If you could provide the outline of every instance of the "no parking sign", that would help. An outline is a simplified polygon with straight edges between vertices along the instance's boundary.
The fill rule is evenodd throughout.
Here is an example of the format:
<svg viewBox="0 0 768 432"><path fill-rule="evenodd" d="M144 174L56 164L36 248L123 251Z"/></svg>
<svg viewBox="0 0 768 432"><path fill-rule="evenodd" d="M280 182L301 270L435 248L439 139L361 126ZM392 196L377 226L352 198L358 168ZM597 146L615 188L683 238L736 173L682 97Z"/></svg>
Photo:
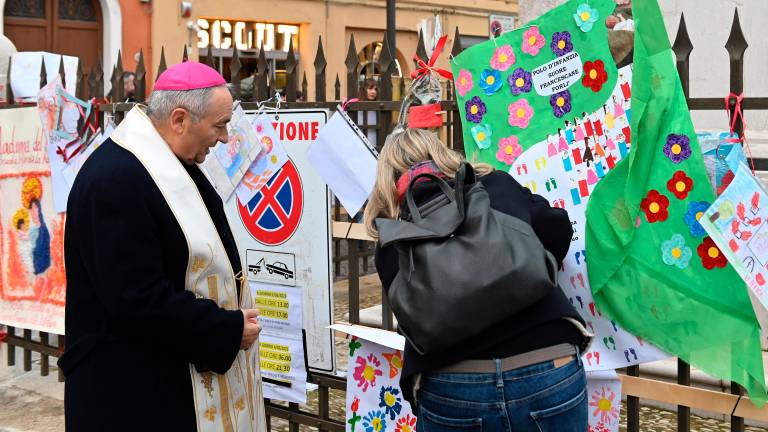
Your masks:
<svg viewBox="0 0 768 432"><path fill-rule="evenodd" d="M242 203L234 193L226 203L226 212L238 244L245 273L251 282L294 286L302 290L304 324L307 340L308 366L315 371L335 372L335 362L333 332L327 329L332 319L331 227L329 218L331 205L327 186L310 165L306 157L308 149L329 117L328 110L284 110L270 117L289 159L270 179L248 203Z"/></svg>

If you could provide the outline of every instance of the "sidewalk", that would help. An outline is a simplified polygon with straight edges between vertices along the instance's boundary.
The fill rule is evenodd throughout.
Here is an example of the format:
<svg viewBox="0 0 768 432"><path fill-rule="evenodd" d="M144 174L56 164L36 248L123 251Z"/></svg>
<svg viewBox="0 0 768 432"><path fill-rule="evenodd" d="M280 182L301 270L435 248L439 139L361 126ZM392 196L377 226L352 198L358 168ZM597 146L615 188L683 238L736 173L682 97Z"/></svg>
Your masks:
<svg viewBox="0 0 768 432"><path fill-rule="evenodd" d="M64 384L58 382L58 369L52 364L50 375L46 377L40 376L39 356L33 355L32 372L23 372L21 350L16 350L16 366L7 366L7 349L6 345L0 345L0 432L64 432L63 414L64 408Z"/></svg>

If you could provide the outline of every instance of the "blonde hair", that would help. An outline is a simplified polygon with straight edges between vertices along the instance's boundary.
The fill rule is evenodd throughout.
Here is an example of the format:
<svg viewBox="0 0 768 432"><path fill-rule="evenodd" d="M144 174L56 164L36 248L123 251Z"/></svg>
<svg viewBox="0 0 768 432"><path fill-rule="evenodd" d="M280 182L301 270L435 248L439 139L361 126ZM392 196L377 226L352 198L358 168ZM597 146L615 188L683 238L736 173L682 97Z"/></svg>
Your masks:
<svg viewBox="0 0 768 432"><path fill-rule="evenodd" d="M374 238L378 238L378 232L374 221L378 217L396 219L400 213L400 204L398 200L397 181L410 167L418 163L430 160L434 161L440 172L448 177L453 178L461 163L464 159L460 154L448 148L438 137L436 133L421 129L407 129L403 132L394 133L388 136L378 158L376 178L373 191L364 212L364 221L368 234ZM493 171L491 165L479 163L472 163L477 175L484 175Z"/></svg>

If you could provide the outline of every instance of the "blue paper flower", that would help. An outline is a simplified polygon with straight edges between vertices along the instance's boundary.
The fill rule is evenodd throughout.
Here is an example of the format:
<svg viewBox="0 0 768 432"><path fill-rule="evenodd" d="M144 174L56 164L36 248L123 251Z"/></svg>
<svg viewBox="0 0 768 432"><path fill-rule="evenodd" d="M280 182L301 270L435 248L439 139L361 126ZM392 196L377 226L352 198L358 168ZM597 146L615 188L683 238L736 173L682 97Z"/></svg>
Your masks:
<svg viewBox="0 0 768 432"><path fill-rule="evenodd" d="M386 430L386 424L385 415L382 411L378 410L369 412L363 419L363 427L365 428L365 432L381 432Z"/></svg>
<svg viewBox="0 0 768 432"><path fill-rule="evenodd" d="M680 269L684 269L687 267L692 256L692 252L691 248L685 246L685 240L681 234L674 234L671 239L663 242L662 245L662 257L665 264L676 267Z"/></svg>
<svg viewBox="0 0 768 432"><path fill-rule="evenodd" d="M699 222L699 218L703 217L705 211L710 207L710 203L702 201L696 201L690 203L684 217L684 222L688 225L691 236L696 237L702 237L706 235L706 232Z"/></svg>
<svg viewBox="0 0 768 432"><path fill-rule="evenodd" d="M598 21L599 17L599 10L592 8L587 4L582 4L577 8L577 12L573 16L576 22L576 23L583 32L588 32L592 30L594 23Z"/></svg>
<svg viewBox="0 0 768 432"><path fill-rule="evenodd" d="M390 386L388 387L382 387L380 393L380 398L379 407L383 408L385 412L390 418L390 420L395 420L400 413L402 409L401 397L399 396L400 392L399 390Z"/></svg>
<svg viewBox="0 0 768 432"><path fill-rule="evenodd" d="M490 124L482 124L471 128L471 134L477 145L481 149L488 149L491 145L492 128Z"/></svg>
<svg viewBox="0 0 768 432"><path fill-rule="evenodd" d="M491 95L498 91L502 87L503 83L500 72L496 70L488 69L484 69L480 75L480 80L479 85L484 91L486 95Z"/></svg>

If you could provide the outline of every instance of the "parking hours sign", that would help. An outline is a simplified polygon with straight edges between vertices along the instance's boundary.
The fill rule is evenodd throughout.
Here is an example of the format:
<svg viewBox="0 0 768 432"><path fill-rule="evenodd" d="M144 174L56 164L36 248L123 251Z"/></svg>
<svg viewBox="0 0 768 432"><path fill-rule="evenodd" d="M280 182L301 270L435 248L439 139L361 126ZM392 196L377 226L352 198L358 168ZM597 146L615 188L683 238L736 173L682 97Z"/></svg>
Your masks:
<svg viewBox="0 0 768 432"><path fill-rule="evenodd" d="M289 158L288 162L276 173L250 202L241 203L234 193L226 204L227 215L238 244L245 273L250 283L292 286L303 291L304 327L307 338L307 356L310 369L332 373L335 369L335 357L332 331L328 330L332 317L332 294L330 204L328 188L309 163L305 154L328 118L328 110L285 110L276 115L271 115L275 129Z"/></svg>

